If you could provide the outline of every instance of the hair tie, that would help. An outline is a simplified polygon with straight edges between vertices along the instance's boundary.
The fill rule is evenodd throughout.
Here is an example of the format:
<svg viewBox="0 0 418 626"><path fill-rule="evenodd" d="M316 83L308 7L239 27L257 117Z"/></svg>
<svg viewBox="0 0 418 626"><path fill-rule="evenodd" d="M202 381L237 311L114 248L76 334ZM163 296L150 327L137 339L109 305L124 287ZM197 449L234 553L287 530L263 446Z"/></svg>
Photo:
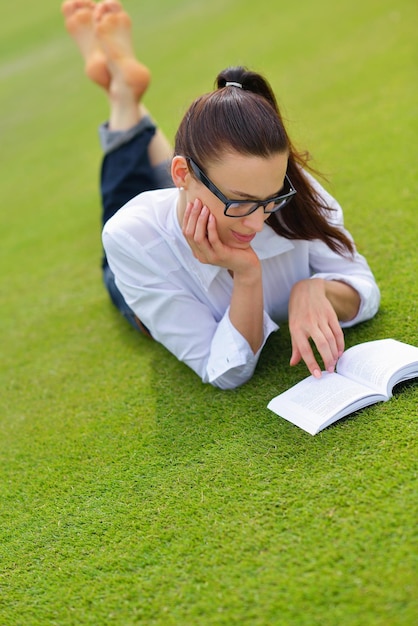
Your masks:
<svg viewBox="0 0 418 626"><path fill-rule="evenodd" d="M241 84L237 82L232 82L226 82L225 87L230 86L232 86L237 87L242 89L243 88L242 84Z"/></svg>

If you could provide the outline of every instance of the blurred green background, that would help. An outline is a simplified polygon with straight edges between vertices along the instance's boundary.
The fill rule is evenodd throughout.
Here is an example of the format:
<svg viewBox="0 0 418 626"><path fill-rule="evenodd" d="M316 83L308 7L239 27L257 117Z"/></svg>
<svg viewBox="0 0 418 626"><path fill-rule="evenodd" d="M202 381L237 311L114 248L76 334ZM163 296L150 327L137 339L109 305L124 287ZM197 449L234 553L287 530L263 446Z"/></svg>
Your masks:
<svg viewBox="0 0 418 626"><path fill-rule="evenodd" d="M268 341L254 379L237 391L223 393L206 386L162 348L135 334L111 307L101 284L98 177L101 158L96 129L108 114L105 96L83 76L82 59L65 31L58 2L29 3L18 0L1 8L0 53L1 308L0 449L0 622L6 626L26 624L291 625L415 626L417 618L416 384L407 385L388 403L376 405L333 426L314 438L266 411L269 399L307 375L303 365L289 369L290 341L286 325ZM329 189L344 207L346 224L369 261L382 290L382 308L374 320L346 332L346 345L389 336L417 345L417 43L418 6L414 0L286 2L234 0L134 2L123 3L133 18L135 49L154 74L146 103L170 139L191 98L211 89L217 72L225 66L240 63L264 73L270 79L297 145L313 152L314 164L329 177Z"/></svg>

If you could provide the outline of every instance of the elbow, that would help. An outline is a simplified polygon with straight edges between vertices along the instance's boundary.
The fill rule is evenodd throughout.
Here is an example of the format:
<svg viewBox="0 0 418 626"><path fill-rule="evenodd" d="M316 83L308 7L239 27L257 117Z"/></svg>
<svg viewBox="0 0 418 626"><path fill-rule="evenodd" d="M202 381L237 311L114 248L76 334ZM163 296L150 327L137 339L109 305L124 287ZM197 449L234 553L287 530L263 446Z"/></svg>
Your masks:
<svg viewBox="0 0 418 626"><path fill-rule="evenodd" d="M357 324L368 320L373 318L377 313L379 309L381 296L380 295L380 291L376 283L375 283L370 286L370 288L367 292L362 294L360 306L358 313L352 321L348 323L344 324L344 326L349 326Z"/></svg>
<svg viewBox="0 0 418 626"><path fill-rule="evenodd" d="M225 374L213 379L203 380L203 382L208 382L214 387L221 390L226 391L233 390L238 388L242 386L250 380L254 371L245 375L236 375L234 376L233 372L229 371L228 374Z"/></svg>
<svg viewBox="0 0 418 626"><path fill-rule="evenodd" d="M221 379L217 379L213 381L210 381L211 386L223 391L230 391L236 389L240 387L247 382L247 380L243 381L231 381L225 380Z"/></svg>
<svg viewBox="0 0 418 626"><path fill-rule="evenodd" d="M356 289L360 297L360 305L356 314L351 320L347 321L340 319L340 323L341 327L346 328L353 326L368 320L374 317L378 311L380 304L380 291L375 281L373 280L358 279L355 282L350 280L352 288Z"/></svg>

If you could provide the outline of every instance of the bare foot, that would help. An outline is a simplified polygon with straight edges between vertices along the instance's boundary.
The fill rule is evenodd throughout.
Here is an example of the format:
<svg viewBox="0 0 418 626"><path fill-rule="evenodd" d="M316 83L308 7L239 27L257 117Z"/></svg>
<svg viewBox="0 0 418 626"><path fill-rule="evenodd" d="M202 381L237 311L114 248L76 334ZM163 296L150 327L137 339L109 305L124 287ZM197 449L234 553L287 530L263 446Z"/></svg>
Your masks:
<svg viewBox="0 0 418 626"><path fill-rule="evenodd" d="M135 98L137 102L141 99L149 84L151 75L147 67L140 63L135 57L131 36L131 19L117 0L105 0L96 5L94 13L94 23L96 40L99 44L106 57L107 66L111 76L109 89L110 95L118 98L125 94Z"/></svg>
<svg viewBox="0 0 418 626"><path fill-rule="evenodd" d="M110 85L110 75L107 65L106 57L97 40L95 35L93 19L96 4L91 0L66 0L62 6L62 12L64 16L66 29L75 41L81 52L85 62L85 72L91 80L107 90Z"/></svg>

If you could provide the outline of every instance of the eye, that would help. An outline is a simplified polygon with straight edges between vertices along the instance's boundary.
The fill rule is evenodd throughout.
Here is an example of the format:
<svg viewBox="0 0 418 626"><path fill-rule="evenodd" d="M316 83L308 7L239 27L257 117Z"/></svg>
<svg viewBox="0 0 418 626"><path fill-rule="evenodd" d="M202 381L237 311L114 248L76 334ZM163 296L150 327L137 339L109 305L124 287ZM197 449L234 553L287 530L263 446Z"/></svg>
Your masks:
<svg viewBox="0 0 418 626"><path fill-rule="evenodd" d="M237 202L229 204L227 210L227 214L233 216L243 216L251 213L254 208L255 203L249 202L241 202L237 201Z"/></svg>

